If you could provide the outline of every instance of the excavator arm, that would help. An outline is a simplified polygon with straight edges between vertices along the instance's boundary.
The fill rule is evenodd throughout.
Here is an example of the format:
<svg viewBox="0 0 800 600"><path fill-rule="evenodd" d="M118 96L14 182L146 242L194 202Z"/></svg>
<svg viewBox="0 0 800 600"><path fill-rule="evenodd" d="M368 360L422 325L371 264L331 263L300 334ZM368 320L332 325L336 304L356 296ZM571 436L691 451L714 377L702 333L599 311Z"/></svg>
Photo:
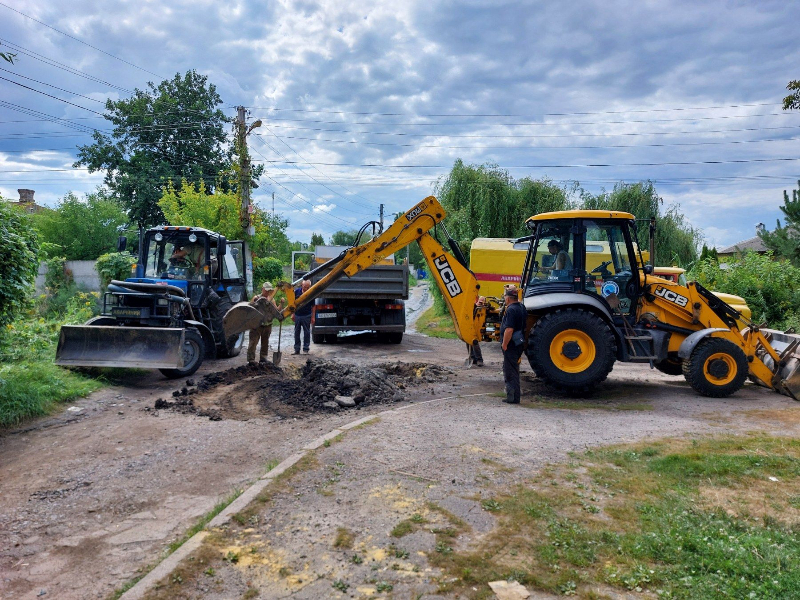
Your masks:
<svg viewBox="0 0 800 600"><path fill-rule="evenodd" d="M452 255L448 254L443 247L428 231L443 220L446 214L444 209L435 197L429 196L405 213L380 235L365 243L348 249L339 256L319 267L330 271L300 296L296 298L293 283L281 282L276 286L286 294L287 306L280 311L269 303L260 303L258 309L243 301L228 311L223 321L227 337L257 326L263 321L275 318L282 320L293 313L300 307L320 296L328 286L344 275L349 277L373 265L380 263L384 258L401 250L411 243L418 242L432 277L437 284L448 305L458 337L469 344L479 341L483 332L486 309L475 307L479 286L474 275Z"/></svg>

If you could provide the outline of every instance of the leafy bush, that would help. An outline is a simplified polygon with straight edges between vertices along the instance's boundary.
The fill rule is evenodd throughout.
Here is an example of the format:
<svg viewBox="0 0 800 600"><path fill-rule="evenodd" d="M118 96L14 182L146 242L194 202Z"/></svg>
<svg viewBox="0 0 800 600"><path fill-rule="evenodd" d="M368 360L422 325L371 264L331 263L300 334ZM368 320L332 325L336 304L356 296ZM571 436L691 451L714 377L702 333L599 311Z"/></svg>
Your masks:
<svg viewBox="0 0 800 600"><path fill-rule="evenodd" d="M688 278L696 280L704 286L715 291L738 295L746 300L756 322L767 322L770 327L785 329L792 326L800 329L800 268L792 266L789 262L773 260L771 252L763 256L751 251L737 256L733 260L721 264L712 259L699 260L688 274Z"/></svg>
<svg viewBox="0 0 800 600"><path fill-rule="evenodd" d="M283 278L283 264L279 259L272 257L253 257L253 268L254 288L258 289L261 284L266 281L274 282Z"/></svg>
<svg viewBox="0 0 800 600"><path fill-rule="evenodd" d="M96 192L89 194L82 200L70 192L60 201L55 210L42 212L33 216L33 221L42 240L53 245L58 245L63 249L60 253L68 260L93 260L103 253L116 249L119 228L125 225L128 219L119 203L108 196L106 191L101 189Z"/></svg>
<svg viewBox="0 0 800 600"><path fill-rule="evenodd" d="M123 280L131 276L131 267L136 263L136 259L128 251L123 252L116 252L104 254L97 259L96 268L101 280L101 290L105 289L112 280Z"/></svg>
<svg viewBox="0 0 800 600"><path fill-rule="evenodd" d="M0 198L0 255L2 259L0 263L0 326L10 323L26 305L38 270L38 242L36 233L26 215L12 207Z"/></svg>

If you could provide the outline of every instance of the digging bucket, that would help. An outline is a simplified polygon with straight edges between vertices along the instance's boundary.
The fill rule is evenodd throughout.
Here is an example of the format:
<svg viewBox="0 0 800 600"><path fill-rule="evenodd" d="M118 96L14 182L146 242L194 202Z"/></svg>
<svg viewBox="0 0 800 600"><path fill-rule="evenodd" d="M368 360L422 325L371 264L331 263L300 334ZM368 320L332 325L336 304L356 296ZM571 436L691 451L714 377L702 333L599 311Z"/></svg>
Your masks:
<svg viewBox="0 0 800 600"><path fill-rule="evenodd" d="M184 330L179 328L162 328L99 326L65 326L61 328L56 355L55 365L66 366L119 367L132 368L183 368L183 358L181 350L184 342Z"/></svg>
<svg viewBox="0 0 800 600"><path fill-rule="evenodd" d="M762 333L767 337L773 349L779 354L781 361L774 381L775 389L780 392L791 397L796 400L800 400L800 335L768 329L761 329ZM770 357L766 356L764 363L775 372L775 366Z"/></svg>

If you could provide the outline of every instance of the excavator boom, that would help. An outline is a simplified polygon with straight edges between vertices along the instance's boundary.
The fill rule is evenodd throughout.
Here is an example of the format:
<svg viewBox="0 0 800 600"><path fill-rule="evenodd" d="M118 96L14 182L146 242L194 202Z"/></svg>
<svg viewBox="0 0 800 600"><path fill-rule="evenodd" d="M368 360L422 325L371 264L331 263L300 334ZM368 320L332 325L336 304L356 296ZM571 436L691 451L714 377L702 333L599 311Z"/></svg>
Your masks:
<svg viewBox="0 0 800 600"><path fill-rule="evenodd" d="M417 204L399 218L384 232L368 242L348 249L339 256L319 267L331 270L299 297L295 296L294 285L288 282L279 282L276 287L285 293L288 305L281 311L266 303L261 303L255 308L247 302L239 303L228 312L223 321L226 335L230 336L257 326L264 320L283 319L295 312L299 307L312 301L323 293L325 289L342 276L351 276L382 261L386 257L399 251L414 242L418 242L433 278L446 300L452 316L457 335L469 345L481 340L486 308L476 310L475 305L480 287L474 275L439 243L428 231L444 219L446 212L435 197L429 196Z"/></svg>

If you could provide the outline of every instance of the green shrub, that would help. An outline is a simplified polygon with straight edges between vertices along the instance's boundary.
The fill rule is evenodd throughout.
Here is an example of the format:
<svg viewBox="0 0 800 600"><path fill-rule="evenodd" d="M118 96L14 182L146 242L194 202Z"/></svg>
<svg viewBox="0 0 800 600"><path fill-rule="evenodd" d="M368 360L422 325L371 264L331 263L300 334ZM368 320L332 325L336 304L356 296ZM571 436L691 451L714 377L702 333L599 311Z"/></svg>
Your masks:
<svg viewBox="0 0 800 600"><path fill-rule="evenodd" d="M30 293L32 289L38 269L38 245L37 236L26 214L13 208L5 201L0 198L0 271L0 327L11 322L23 308L27 306Z"/></svg>
<svg viewBox="0 0 800 600"><path fill-rule="evenodd" d="M131 276L131 267L136 263L136 259L128 251L123 252L116 252L104 254L97 259L96 268L101 280L101 291L107 287L111 280L123 280Z"/></svg>
<svg viewBox="0 0 800 600"><path fill-rule="evenodd" d="M283 264L279 259L272 257L253 257L253 268L254 288L258 290L261 284L266 281L275 282L283 278Z"/></svg>
<svg viewBox="0 0 800 600"><path fill-rule="evenodd" d="M800 325L800 268L795 267L786 261L775 261L771 253L763 255L750 251L723 263L724 268L714 259L699 260L687 275L690 280L696 280L704 286L715 291L738 295L745 299L752 312L753 318L757 323L766 321L770 327L783 328Z"/></svg>

